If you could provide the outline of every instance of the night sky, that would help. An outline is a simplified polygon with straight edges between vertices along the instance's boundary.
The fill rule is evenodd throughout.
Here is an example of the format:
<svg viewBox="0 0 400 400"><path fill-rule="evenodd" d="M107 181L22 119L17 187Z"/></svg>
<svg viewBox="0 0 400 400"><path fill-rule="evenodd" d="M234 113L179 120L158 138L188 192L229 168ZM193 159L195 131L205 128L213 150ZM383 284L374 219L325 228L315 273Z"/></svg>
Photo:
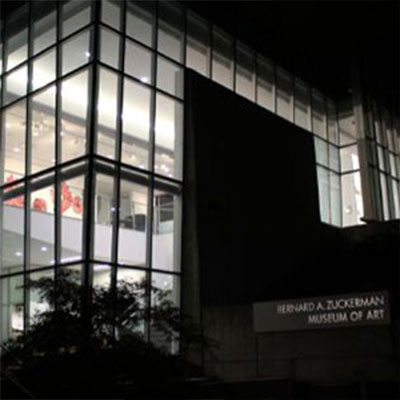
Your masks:
<svg viewBox="0 0 400 400"><path fill-rule="evenodd" d="M399 106L399 2L393 1L233 1L181 1L191 8L245 42L269 56L280 64L319 88L327 94L336 98L343 96L349 90L352 65L354 63L364 70L368 70L371 77L369 83L376 87L385 96L390 107L397 110ZM23 3L19 1L2 1L1 5L3 14Z"/></svg>

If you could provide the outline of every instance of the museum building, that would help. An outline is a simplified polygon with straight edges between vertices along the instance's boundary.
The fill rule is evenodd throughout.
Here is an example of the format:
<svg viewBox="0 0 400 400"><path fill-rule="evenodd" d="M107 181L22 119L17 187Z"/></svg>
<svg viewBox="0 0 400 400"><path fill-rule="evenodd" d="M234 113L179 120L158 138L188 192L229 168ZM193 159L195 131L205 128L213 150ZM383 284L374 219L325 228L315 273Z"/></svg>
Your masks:
<svg viewBox="0 0 400 400"><path fill-rule="evenodd" d="M344 98L332 98L222 29L179 2L105 1L28 1L1 20L0 51L0 197L1 341L23 333L33 322L36 314L50 308L34 290L21 287L28 279L57 278L60 269L78 270L82 285L117 288L124 279L135 282L143 279L171 292L171 299L199 323L205 334L223 343L213 356L204 351L187 356L203 367L205 374L227 380L288 379L311 381L348 378L393 381L398 367L398 342L393 335L398 321L397 253L400 169L399 165L400 127L394 112L355 86ZM256 304L273 301L348 295L360 293L384 293L385 316L380 324L353 326L257 330ZM141 330L149 340L179 353L178 343L165 343L158 333L144 323ZM374 262L380 263L378 275Z"/></svg>

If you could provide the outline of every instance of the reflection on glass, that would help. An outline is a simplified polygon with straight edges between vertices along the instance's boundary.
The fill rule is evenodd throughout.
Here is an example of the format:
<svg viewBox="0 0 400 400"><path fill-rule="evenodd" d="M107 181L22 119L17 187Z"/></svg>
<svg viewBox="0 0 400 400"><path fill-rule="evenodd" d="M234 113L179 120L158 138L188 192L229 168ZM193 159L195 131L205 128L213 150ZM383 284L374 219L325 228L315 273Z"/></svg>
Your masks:
<svg viewBox="0 0 400 400"><path fill-rule="evenodd" d="M236 61L236 87L235 89L237 93L249 99L254 101L255 95L255 80L254 67L255 69L254 60L254 53L251 49L244 45L240 43L237 44Z"/></svg>
<svg viewBox="0 0 400 400"><path fill-rule="evenodd" d="M164 58L159 56L158 58L157 71L157 87L162 90L180 98L184 97L183 96L183 79L184 75L183 68L181 68L176 64L169 61Z"/></svg>
<svg viewBox="0 0 400 400"><path fill-rule="evenodd" d="M262 57L257 57L257 104L271 111L275 111L275 80L274 67L272 63L268 60Z"/></svg>
<svg viewBox="0 0 400 400"><path fill-rule="evenodd" d="M120 189L120 205L118 245L118 263L144 267L146 264L146 236L148 219L147 215L148 199L148 188L142 185L122 179Z"/></svg>
<svg viewBox="0 0 400 400"><path fill-rule="evenodd" d="M0 273L5 274L19 271L23 269L24 257L24 229L25 225L24 221L25 211L24 209L25 201L24 191L25 187L20 184L5 189L0 193L1 197L0 200L1 226L0 235L1 239L0 244L1 248L0 257Z"/></svg>
<svg viewBox="0 0 400 400"><path fill-rule="evenodd" d="M317 166L318 185L319 193L319 199L320 213L321 221L326 223L330 223L330 202L329 179L329 172L327 169Z"/></svg>
<svg viewBox="0 0 400 400"><path fill-rule="evenodd" d="M328 127L329 141L334 144L339 145L339 136L337 118L336 106L335 105L332 101L328 100L327 102L328 122Z"/></svg>
<svg viewBox="0 0 400 400"><path fill-rule="evenodd" d="M61 184L59 189L61 212L61 262L65 263L82 259L83 220L84 204L84 175L76 176L82 168L82 166L76 166L62 172ZM72 178L68 179L69 176L73 176Z"/></svg>
<svg viewBox="0 0 400 400"><path fill-rule="evenodd" d="M188 13L187 20L186 59L186 66L206 76L209 76L209 64L210 42L210 36L208 23L193 13Z"/></svg>
<svg viewBox="0 0 400 400"><path fill-rule="evenodd" d="M49 175L33 180L30 185L31 189L30 220L30 263L27 268L33 269L40 267L53 265L55 261L54 257L55 237L54 225L55 219L54 215L55 211L55 198L54 183L55 179L54 175Z"/></svg>
<svg viewBox="0 0 400 400"><path fill-rule="evenodd" d="M387 185L386 178L385 174L381 173L379 174L380 180L381 195L383 214L384 220L389 220L390 218L389 203L388 190Z"/></svg>
<svg viewBox="0 0 400 400"><path fill-rule="evenodd" d="M155 160L154 171L160 174L180 179L182 174L182 168L183 114L183 105L179 102L158 93L156 101L155 143Z"/></svg>
<svg viewBox="0 0 400 400"><path fill-rule="evenodd" d="M328 143L314 136L314 141L316 157L316 162L322 165L327 166L328 166Z"/></svg>
<svg viewBox="0 0 400 400"><path fill-rule="evenodd" d="M146 49L146 48L127 39L126 41L125 56L125 73L131 75L139 80L144 83L153 83L152 71L153 61L153 52Z"/></svg>
<svg viewBox="0 0 400 400"><path fill-rule="evenodd" d="M359 163L358 151L358 147L357 145L353 145L351 146L343 147L340 149L341 171L341 172L345 172L354 170L358 170L360 168Z"/></svg>
<svg viewBox="0 0 400 400"><path fill-rule="evenodd" d="M150 1L127 1L127 10L126 33L129 36L149 46L153 47L154 37L154 9L155 3Z"/></svg>
<svg viewBox="0 0 400 400"><path fill-rule="evenodd" d="M1 158L3 161L3 165L2 178L5 183L11 182L23 176L25 173L26 129L26 101L23 100L8 108L2 112L2 150Z"/></svg>
<svg viewBox="0 0 400 400"><path fill-rule="evenodd" d="M340 139L340 146L356 143L355 123L351 99L348 99L338 104L338 119Z"/></svg>
<svg viewBox="0 0 400 400"><path fill-rule="evenodd" d="M121 293L127 295L127 291L135 293L131 297L136 299L141 304L141 308L143 308L144 294L144 289L139 289L140 284L144 281L146 275L144 271L119 267L117 270L117 298ZM138 316L136 307L132 307L131 315L127 315L127 310L118 308L116 311L117 315L117 322L119 318L123 318L126 323L118 328L116 334L118 339L126 333L134 332L140 335L144 335L145 331L145 323L142 319L138 320L139 314Z"/></svg>
<svg viewBox="0 0 400 400"><path fill-rule="evenodd" d="M41 51L45 49L55 43L56 39L56 28L57 22L56 17L56 11L57 3L54 1L47 1L45 2L32 2L33 12L33 54L36 54Z"/></svg>
<svg viewBox="0 0 400 400"><path fill-rule="evenodd" d="M56 54L55 49L53 49L40 56L33 61L33 76L32 89L34 90L43 86L55 80L56 76Z"/></svg>
<svg viewBox="0 0 400 400"><path fill-rule="evenodd" d="M29 291L29 322L31 325L36 323L41 314L45 312L50 310L51 306L46 299L43 298L43 293L40 289L30 288ZM33 282L41 281L47 285L54 281L54 270L50 269L32 273L29 274L29 279Z"/></svg>
<svg viewBox="0 0 400 400"><path fill-rule="evenodd" d="M345 174L341 176L342 200L342 221L344 227L348 226L361 224L363 222L359 219L363 216L363 204L361 188L361 180L359 171L354 173Z"/></svg>
<svg viewBox="0 0 400 400"><path fill-rule="evenodd" d="M109 25L118 30L120 29L121 23L121 8L122 2L119 1L103 0L101 8L101 20L105 23Z"/></svg>
<svg viewBox="0 0 400 400"><path fill-rule="evenodd" d="M95 211L94 246L94 256L96 260L111 261L112 247L112 235L113 227L112 227L116 211L116 206L114 196L114 178L110 176L101 174L96 174L95 183L95 203L94 207Z"/></svg>
<svg viewBox="0 0 400 400"><path fill-rule="evenodd" d="M48 90L43 91L32 97L31 105L32 109L31 128L31 172L33 173L51 167L55 164L55 112L55 86L51 86Z"/></svg>
<svg viewBox="0 0 400 400"><path fill-rule="evenodd" d="M89 62L91 55L89 47L90 31L86 29L86 31L74 36L62 45L62 74L64 75L73 70L78 68L83 65Z"/></svg>
<svg viewBox="0 0 400 400"><path fill-rule="evenodd" d="M327 139L326 113L325 102L325 98L318 92L312 89L312 124L313 132L319 136L323 138Z"/></svg>
<svg viewBox="0 0 400 400"><path fill-rule="evenodd" d="M276 110L277 114L286 119L292 122L293 118L293 86L292 77L290 73L278 67L277 70L277 83L276 106Z"/></svg>
<svg viewBox="0 0 400 400"><path fill-rule="evenodd" d="M90 16L91 12L90 5L91 1L86 0L75 1L71 0L63 4L62 9L62 36L65 37L86 25L90 23Z"/></svg>
<svg viewBox="0 0 400 400"><path fill-rule="evenodd" d="M62 162L79 157L85 153L87 129L88 81L88 73L86 70L62 82L61 87L61 138Z"/></svg>
<svg viewBox="0 0 400 400"><path fill-rule="evenodd" d="M24 328L24 306L23 283L23 276L21 275L1 279L1 307L0 342L4 342L9 339L14 338L22 333Z"/></svg>
<svg viewBox="0 0 400 400"><path fill-rule="evenodd" d="M144 169L148 169L149 136L150 134L150 118L151 90L145 86L128 79L124 79L124 93L122 119L123 130L122 145L122 162Z"/></svg>
<svg viewBox="0 0 400 400"><path fill-rule="evenodd" d="M7 20L5 24L5 59L6 71L8 71L25 61L28 55L28 17L29 15L28 4L25 4L14 12Z"/></svg>
<svg viewBox="0 0 400 400"><path fill-rule="evenodd" d="M174 305L179 307L179 277L172 275L160 273L152 273L152 282L153 286L159 289L164 293L168 294L167 299L171 301ZM154 346L161 348L170 353L175 354L179 351L179 345L178 341L169 339L164 332L160 330L153 325L150 330L151 335L151 341ZM152 296L151 303L153 307L158 305L156 296Z"/></svg>
<svg viewBox="0 0 400 400"><path fill-rule="evenodd" d="M93 288L97 289L109 289L111 285L111 268L107 265L99 264L92 265Z"/></svg>
<svg viewBox="0 0 400 400"><path fill-rule="evenodd" d="M294 118L295 124L305 129L310 130L310 94L308 85L298 79L295 79L295 114Z"/></svg>
<svg viewBox="0 0 400 400"><path fill-rule="evenodd" d="M234 51L233 46L233 42L232 38L223 32L216 28L213 28L213 42L212 65L212 78L213 80L230 89L234 88L233 87L233 55Z"/></svg>
<svg viewBox="0 0 400 400"><path fill-rule="evenodd" d="M153 206L153 232L152 255L152 268L173 271L178 271L180 267L180 209L181 205L179 196L166 190L156 189L154 193Z"/></svg>
<svg viewBox="0 0 400 400"><path fill-rule="evenodd" d="M184 14L182 9L178 4L170 2L159 2L159 9L158 32L158 50L162 53L179 62L183 63L183 46L184 42L183 23Z"/></svg>
<svg viewBox="0 0 400 400"><path fill-rule="evenodd" d="M4 87L3 104L5 105L10 103L27 94L27 65L21 67L7 75L4 79Z"/></svg>
<svg viewBox="0 0 400 400"><path fill-rule="evenodd" d="M339 148L335 147L337 146L329 145L329 167L333 170L337 172L339 172L340 168L340 161Z"/></svg>
<svg viewBox="0 0 400 400"><path fill-rule="evenodd" d="M341 196L340 179L340 175L330 171L329 173L330 195L330 210L331 214L330 223L336 226L341 226L341 219L342 215L341 206Z"/></svg>
<svg viewBox="0 0 400 400"><path fill-rule="evenodd" d="M99 73L99 84L97 112L97 116L98 122L97 126L98 132L97 149L97 153L103 156L111 159L115 159L115 147L117 123L117 102L118 80L118 75L105 68L100 68Z"/></svg>
<svg viewBox="0 0 400 400"><path fill-rule="evenodd" d="M119 68L120 35L117 34L108 29L101 28L100 33L100 41L101 45L100 50L100 60L105 63L117 69Z"/></svg>

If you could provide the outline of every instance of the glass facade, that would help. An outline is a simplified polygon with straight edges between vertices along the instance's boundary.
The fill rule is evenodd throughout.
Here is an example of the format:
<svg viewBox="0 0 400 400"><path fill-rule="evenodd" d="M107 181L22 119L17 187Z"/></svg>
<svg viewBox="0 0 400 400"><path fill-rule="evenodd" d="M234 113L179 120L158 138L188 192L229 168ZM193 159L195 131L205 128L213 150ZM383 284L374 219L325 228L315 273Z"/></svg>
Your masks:
<svg viewBox="0 0 400 400"><path fill-rule="evenodd" d="M46 274L56 277L58 268L77 268L86 284L117 285L125 277L136 280L143 277L156 285L170 289L172 298L179 305L181 268L180 257L183 157L184 71L190 68L302 128L314 137L321 220L332 225L345 226L359 224L364 214L358 144L351 101L337 103L273 62L207 21L175 2L105 1L33 1L18 9L3 25L0 46L0 150L0 219L1 239L0 272L2 288L2 340L20 333L32 322L32 310L45 309L35 294L29 295L20 285L28 276L39 277ZM380 219L399 218L399 122L371 103L367 133L368 165L372 172ZM142 326L147 338L160 338L149 326Z"/></svg>

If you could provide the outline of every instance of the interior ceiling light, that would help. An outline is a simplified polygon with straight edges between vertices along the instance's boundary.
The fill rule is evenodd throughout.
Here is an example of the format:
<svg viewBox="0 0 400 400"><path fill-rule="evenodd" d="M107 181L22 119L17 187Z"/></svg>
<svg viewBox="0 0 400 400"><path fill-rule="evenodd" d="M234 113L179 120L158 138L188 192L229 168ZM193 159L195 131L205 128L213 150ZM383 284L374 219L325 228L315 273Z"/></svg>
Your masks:
<svg viewBox="0 0 400 400"><path fill-rule="evenodd" d="M18 251L16 253L15 251L15 255L18 257L21 257L22 256L22 252Z"/></svg>

